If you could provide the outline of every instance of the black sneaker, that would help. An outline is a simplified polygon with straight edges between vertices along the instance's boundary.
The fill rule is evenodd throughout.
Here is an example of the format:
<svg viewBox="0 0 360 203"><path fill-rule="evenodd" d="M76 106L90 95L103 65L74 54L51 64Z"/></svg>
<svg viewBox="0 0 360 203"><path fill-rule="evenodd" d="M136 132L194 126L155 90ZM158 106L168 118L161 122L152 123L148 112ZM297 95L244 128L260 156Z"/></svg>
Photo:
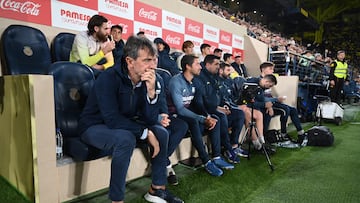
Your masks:
<svg viewBox="0 0 360 203"><path fill-rule="evenodd" d="M157 189L151 188L150 191L145 194L144 197L148 202L159 203L184 203L184 201L170 193L167 189L163 190L164 189Z"/></svg>
<svg viewBox="0 0 360 203"><path fill-rule="evenodd" d="M297 143L301 145L306 135L305 134L305 133L301 135L298 135Z"/></svg>
<svg viewBox="0 0 360 203"><path fill-rule="evenodd" d="M173 185L178 185L178 180L176 174L172 172L169 173L167 178L168 184Z"/></svg>
<svg viewBox="0 0 360 203"><path fill-rule="evenodd" d="M283 134L283 132L280 137L280 142L287 141L291 140L289 135L286 133Z"/></svg>

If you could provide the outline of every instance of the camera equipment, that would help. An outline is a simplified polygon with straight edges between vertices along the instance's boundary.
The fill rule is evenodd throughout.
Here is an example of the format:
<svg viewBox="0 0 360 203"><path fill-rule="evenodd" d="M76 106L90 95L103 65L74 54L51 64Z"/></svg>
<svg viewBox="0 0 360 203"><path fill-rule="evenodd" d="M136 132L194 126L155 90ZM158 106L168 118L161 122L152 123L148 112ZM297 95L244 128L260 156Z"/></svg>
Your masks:
<svg viewBox="0 0 360 203"><path fill-rule="evenodd" d="M242 89L242 97L241 95L242 100L244 100L248 103L253 103L255 98L259 93L261 89L259 85L255 83L244 83Z"/></svg>
<svg viewBox="0 0 360 203"><path fill-rule="evenodd" d="M243 143L246 138L247 137L251 139L251 135L253 131L254 131L257 137L259 137L259 132L256 126L256 125L253 114L254 108L254 101L255 97L259 94L260 90L261 90L259 85L255 83L244 83L243 86L242 96L242 100L248 102L246 103L250 103L251 113L251 117L249 125L245 130L245 134L241 140L240 144L244 144ZM266 159L271 170L273 172L274 168L272 164L268 153L264 145L263 143L261 149L265 155ZM250 153L250 143L252 142L249 142L248 152ZM249 160L250 156L248 156Z"/></svg>

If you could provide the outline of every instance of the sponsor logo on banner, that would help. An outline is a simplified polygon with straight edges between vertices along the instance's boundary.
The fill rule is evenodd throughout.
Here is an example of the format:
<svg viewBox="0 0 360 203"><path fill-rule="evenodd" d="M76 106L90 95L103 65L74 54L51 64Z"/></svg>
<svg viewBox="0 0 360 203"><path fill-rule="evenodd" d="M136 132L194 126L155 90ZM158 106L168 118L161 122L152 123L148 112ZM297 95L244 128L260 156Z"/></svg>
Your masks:
<svg viewBox="0 0 360 203"><path fill-rule="evenodd" d="M203 24L192 20L187 18L185 20L185 34L194 36L200 38L204 37L203 36Z"/></svg>
<svg viewBox="0 0 360 203"><path fill-rule="evenodd" d="M98 10L98 0L56 0L58 1L65 2L70 4L75 5L86 8L93 10ZM54 0L50 0L53 2L54 2Z"/></svg>
<svg viewBox="0 0 360 203"><path fill-rule="evenodd" d="M115 16L121 16L121 18L124 18L132 20L134 19L134 0L98 0L98 2L99 12L106 13Z"/></svg>
<svg viewBox="0 0 360 203"><path fill-rule="evenodd" d="M220 30L220 43L231 46L232 44L232 34L222 30Z"/></svg>
<svg viewBox="0 0 360 203"><path fill-rule="evenodd" d="M234 57L238 56L242 56L242 59L244 59L244 50L239 49L235 48L233 48L233 53L232 53Z"/></svg>
<svg viewBox="0 0 360 203"><path fill-rule="evenodd" d="M3 17L11 19L22 20L22 21L26 20L26 22L30 22L47 25L51 25L50 12L50 1L34 0L0 0L0 17Z"/></svg>
<svg viewBox="0 0 360 203"><path fill-rule="evenodd" d="M207 40L204 39L203 43L207 43L207 44L211 45L211 49L210 47L211 53L213 53L214 49L217 48L218 48L219 44L215 42Z"/></svg>
<svg viewBox="0 0 360 203"><path fill-rule="evenodd" d="M166 43L168 43L171 48L173 48L181 50L183 41L184 41L184 35L179 33L164 29L163 29L162 33L162 37Z"/></svg>
<svg viewBox="0 0 360 203"><path fill-rule="evenodd" d="M218 43L219 41L219 29L208 25L204 24L203 31L203 36L204 40L207 40Z"/></svg>
<svg viewBox="0 0 360 203"><path fill-rule="evenodd" d="M223 50L223 53L232 53L232 47L227 45L221 44L219 44L218 47L219 48Z"/></svg>
<svg viewBox="0 0 360 203"><path fill-rule="evenodd" d="M134 33L133 28L133 21L131 20L126 19L110 15L104 13L100 13L98 14L102 15L108 19L108 21L109 27L110 27L117 24L121 26L123 29L122 35L122 39L126 39L132 35ZM109 31L110 33L110 30Z"/></svg>
<svg viewBox="0 0 360 203"><path fill-rule="evenodd" d="M176 32L183 33L185 32L185 17L163 10L162 13L162 28L165 29L171 30Z"/></svg>
<svg viewBox="0 0 360 203"><path fill-rule="evenodd" d="M162 17L162 13L161 9L143 3L138 1L135 1L135 6L134 17L135 21L137 21L149 24L160 27L162 26L162 22L161 21Z"/></svg>
<svg viewBox="0 0 360 203"><path fill-rule="evenodd" d="M60 2L61 1L50 1L52 2L51 11L52 9L51 15L52 13L52 25L57 27L80 31L87 30L87 26L88 22L93 15L98 14L98 12L96 11L69 4Z"/></svg>
<svg viewBox="0 0 360 203"><path fill-rule="evenodd" d="M200 51L200 47L203 42L203 39L202 38L194 37L195 36L185 34L184 39L184 41L188 40L192 41L194 45L194 49L193 49L196 54L200 54L201 53Z"/></svg>
<svg viewBox="0 0 360 203"><path fill-rule="evenodd" d="M162 31L161 27L159 27L135 21L134 24L134 32L135 34L140 31L142 31L144 32L146 37L150 39L152 41L157 37L161 37L162 35Z"/></svg>
<svg viewBox="0 0 360 203"><path fill-rule="evenodd" d="M244 38L240 36L236 35L233 35L233 38L232 45L234 48L243 49L244 49Z"/></svg>

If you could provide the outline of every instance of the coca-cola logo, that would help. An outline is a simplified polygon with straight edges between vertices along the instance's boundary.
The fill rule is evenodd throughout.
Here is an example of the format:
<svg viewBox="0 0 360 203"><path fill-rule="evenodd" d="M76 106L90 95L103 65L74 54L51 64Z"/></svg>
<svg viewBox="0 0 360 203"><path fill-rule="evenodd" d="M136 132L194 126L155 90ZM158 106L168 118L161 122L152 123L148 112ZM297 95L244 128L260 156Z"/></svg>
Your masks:
<svg viewBox="0 0 360 203"><path fill-rule="evenodd" d="M38 9L42 6L40 4L29 1L24 2L20 2L9 0L1 0L0 7L1 9L6 10L10 10L12 11L30 15L37 16L40 14L40 10Z"/></svg>
<svg viewBox="0 0 360 203"><path fill-rule="evenodd" d="M143 9L142 7L139 11L139 16L143 18L150 19L148 20L156 21L157 19L157 12L153 11L145 11L144 7Z"/></svg>
<svg viewBox="0 0 360 203"><path fill-rule="evenodd" d="M166 16L166 20L173 23L180 25L181 25L181 20L173 17Z"/></svg>
<svg viewBox="0 0 360 203"><path fill-rule="evenodd" d="M127 8L129 7L127 2L116 0L105 0L105 3L109 3L120 7Z"/></svg>
<svg viewBox="0 0 360 203"><path fill-rule="evenodd" d="M181 40L180 37L176 37L176 36L173 37L169 35L167 35L166 38L166 42L171 43L169 44L180 45L181 44Z"/></svg>
<svg viewBox="0 0 360 203"><path fill-rule="evenodd" d="M121 22L120 26L121 26L123 30L122 33L128 33L128 25L126 24L122 24Z"/></svg>
<svg viewBox="0 0 360 203"><path fill-rule="evenodd" d="M200 34L200 26L196 25L189 24L188 26L188 30L192 32Z"/></svg>
<svg viewBox="0 0 360 203"><path fill-rule="evenodd" d="M221 37L221 41L222 40L226 42L230 42L230 36L228 35L222 35Z"/></svg>
<svg viewBox="0 0 360 203"><path fill-rule="evenodd" d="M217 35L217 32L213 30L207 29L206 28L206 32L211 35Z"/></svg>

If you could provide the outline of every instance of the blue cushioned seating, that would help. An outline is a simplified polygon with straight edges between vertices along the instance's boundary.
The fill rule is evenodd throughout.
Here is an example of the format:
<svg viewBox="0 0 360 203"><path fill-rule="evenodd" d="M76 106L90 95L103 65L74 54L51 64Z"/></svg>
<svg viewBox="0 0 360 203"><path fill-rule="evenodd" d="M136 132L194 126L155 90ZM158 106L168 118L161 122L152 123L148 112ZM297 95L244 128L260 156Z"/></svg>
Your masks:
<svg viewBox="0 0 360 203"><path fill-rule="evenodd" d="M51 56L50 51L45 35L39 30L35 28L23 25L9 25L4 31L1 38L2 42L2 47L4 60L3 75L30 74L46 74L49 67L51 63Z"/></svg>
<svg viewBox="0 0 360 203"><path fill-rule="evenodd" d="M53 75L54 79L55 110L56 125L62 132L64 140L64 153L77 161L82 161L91 160L110 155L110 151L103 151L88 145L82 142L78 134L77 129L79 116L85 104L88 95L95 81L93 73L87 66L79 63L60 61L62 62L56 62L51 65L49 69L49 74Z"/></svg>
<svg viewBox="0 0 360 203"><path fill-rule="evenodd" d="M53 40L51 46L51 50L52 60L53 62L60 61L69 61L70 52L72 48L73 43L75 36L76 35L72 33L62 32L58 34L57 34Z"/></svg>

